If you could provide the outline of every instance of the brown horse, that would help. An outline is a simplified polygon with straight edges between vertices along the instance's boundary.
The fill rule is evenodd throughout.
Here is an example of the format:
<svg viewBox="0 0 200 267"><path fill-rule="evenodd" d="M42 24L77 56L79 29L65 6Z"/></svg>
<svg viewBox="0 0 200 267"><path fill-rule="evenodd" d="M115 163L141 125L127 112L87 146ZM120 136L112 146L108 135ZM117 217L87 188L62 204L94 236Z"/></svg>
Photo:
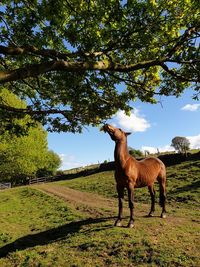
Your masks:
<svg viewBox="0 0 200 267"><path fill-rule="evenodd" d="M133 157L129 154L127 146L127 137L130 133L125 132L106 123L102 128L102 129L109 134L112 140L116 142L114 154L115 162L115 176L117 187L118 196L119 204L119 210L118 217L115 223L115 226L121 226L123 207L124 189L127 188L128 192L128 197L130 212L130 220L127 226L131 228L134 226L134 188L138 188L147 186L149 190L151 197L151 208L148 216L152 217L155 210L155 196L154 183L157 179L160 189L160 205L162 209L161 217L165 219L166 215L165 203L166 197L166 169L164 163L160 160L154 157L150 157L140 161L138 161Z"/></svg>

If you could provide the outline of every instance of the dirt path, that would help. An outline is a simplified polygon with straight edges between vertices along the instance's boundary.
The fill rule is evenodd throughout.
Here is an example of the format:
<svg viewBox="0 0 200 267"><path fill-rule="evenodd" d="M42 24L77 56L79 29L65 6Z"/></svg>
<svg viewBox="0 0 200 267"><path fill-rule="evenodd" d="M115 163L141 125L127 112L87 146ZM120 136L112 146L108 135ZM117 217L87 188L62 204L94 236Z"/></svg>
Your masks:
<svg viewBox="0 0 200 267"><path fill-rule="evenodd" d="M67 201L71 202L75 202L79 204L87 205L93 207L98 207L100 208L105 207L109 207L111 208L116 205L116 201L112 201L114 200L104 198L96 194L85 192L83 192L69 188L65 186L55 185L44 184L37 186L37 188L47 192L55 195L62 198Z"/></svg>
<svg viewBox="0 0 200 267"><path fill-rule="evenodd" d="M83 212L84 212L97 215L101 215L107 213L111 214L116 215L117 209L117 199L115 200L102 197L96 194L85 192L83 192L69 188L65 186L63 186L52 184L40 184L42 185L33 186L36 188L45 192L49 194L52 194L66 201L72 207Z"/></svg>
<svg viewBox="0 0 200 267"><path fill-rule="evenodd" d="M103 197L97 194L85 192L78 191L65 186L58 185L51 183L38 185L33 186L33 187L46 193L50 195L56 196L62 199L67 202L67 203L71 208L79 211L87 216L101 217L102 215L117 216L118 204L117 199L111 199ZM149 209L149 205L141 203L135 203L136 217L143 217L148 214ZM177 216L167 216L167 222L181 223L184 221L190 220L193 218L188 218L175 215ZM124 216L129 216L128 204L125 200L124 207ZM160 208L158 208L157 214L158 215L154 217L159 217L160 212Z"/></svg>

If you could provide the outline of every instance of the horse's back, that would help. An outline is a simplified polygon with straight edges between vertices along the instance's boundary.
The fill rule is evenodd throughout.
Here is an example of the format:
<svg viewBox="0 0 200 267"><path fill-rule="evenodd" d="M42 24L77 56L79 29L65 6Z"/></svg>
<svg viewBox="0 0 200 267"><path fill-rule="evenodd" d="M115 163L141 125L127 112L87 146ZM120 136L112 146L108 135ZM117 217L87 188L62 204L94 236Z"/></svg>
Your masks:
<svg viewBox="0 0 200 267"><path fill-rule="evenodd" d="M157 158L153 157L150 157L139 161L132 157L130 157L124 169L120 168L116 168L115 175L116 182L125 186L130 183L132 183L137 187L144 187L152 184L160 177L165 177L166 175L165 166L163 162Z"/></svg>
<svg viewBox="0 0 200 267"><path fill-rule="evenodd" d="M160 169L158 168L163 167L165 168L165 166L163 162L159 159L155 157L150 157L143 159L139 161L138 160L139 165L144 166L149 168L154 167L152 168L156 168Z"/></svg>
<svg viewBox="0 0 200 267"><path fill-rule="evenodd" d="M136 183L136 187L138 187L147 186L152 184L158 179L164 179L166 175L166 171L165 166L163 162L157 158L153 157L148 157L150 158L147 158L137 162L138 170L138 175Z"/></svg>
<svg viewBox="0 0 200 267"><path fill-rule="evenodd" d="M147 172L147 171L153 174L153 173L158 174L162 171L165 172L165 166L163 162L159 159L155 157L148 157L150 158L146 158L142 160L138 161L138 166L141 172L142 171Z"/></svg>

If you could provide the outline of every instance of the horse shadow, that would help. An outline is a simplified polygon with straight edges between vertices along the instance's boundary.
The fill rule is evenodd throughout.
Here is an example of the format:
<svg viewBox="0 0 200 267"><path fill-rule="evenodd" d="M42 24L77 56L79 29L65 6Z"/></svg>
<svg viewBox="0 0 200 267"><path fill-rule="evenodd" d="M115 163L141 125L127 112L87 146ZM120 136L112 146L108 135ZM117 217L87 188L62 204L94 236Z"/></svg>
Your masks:
<svg viewBox="0 0 200 267"><path fill-rule="evenodd" d="M193 191L195 194L200 187L200 181L198 180L199 181L195 181L190 184L185 185L181 187L178 187L174 190L169 191L169 193L168 194L172 196L176 196L176 194L183 193L188 193L188 197ZM179 200L180 202L182 198L178 196L177 197Z"/></svg>
<svg viewBox="0 0 200 267"><path fill-rule="evenodd" d="M6 257L8 254L17 251L24 250L28 248L32 248L39 245L41 246L44 245L65 239L72 234L78 233L83 226L88 225L96 224L110 220L113 217L108 217L106 218L97 218L95 219L91 218L84 220L75 222L71 222L67 224L60 226L56 228L49 229L45 231L21 237L11 243L7 244L4 246L0 248L0 258ZM103 226L103 229L105 229L105 226ZM108 228L112 226L107 226L107 228Z"/></svg>
<svg viewBox="0 0 200 267"><path fill-rule="evenodd" d="M195 181L188 185L187 185L180 187L177 188L175 192L174 190L174 193L184 192L197 190L200 186L200 181L198 180L199 181Z"/></svg>

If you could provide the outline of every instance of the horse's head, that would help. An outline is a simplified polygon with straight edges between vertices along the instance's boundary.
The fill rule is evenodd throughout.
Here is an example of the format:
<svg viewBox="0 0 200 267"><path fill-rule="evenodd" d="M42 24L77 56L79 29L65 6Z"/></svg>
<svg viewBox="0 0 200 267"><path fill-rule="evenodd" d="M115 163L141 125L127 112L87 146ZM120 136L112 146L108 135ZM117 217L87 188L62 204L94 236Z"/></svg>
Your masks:
<svg viewBox="0 0 200 267"><path fill-rule="evenodd" d="M127 136L131 134L132 133L129 133L125 132L120 129L115 127L108 124L105 124L102 128L103 131L108 133L113 141L121 141L126 140Z"/></svg>

